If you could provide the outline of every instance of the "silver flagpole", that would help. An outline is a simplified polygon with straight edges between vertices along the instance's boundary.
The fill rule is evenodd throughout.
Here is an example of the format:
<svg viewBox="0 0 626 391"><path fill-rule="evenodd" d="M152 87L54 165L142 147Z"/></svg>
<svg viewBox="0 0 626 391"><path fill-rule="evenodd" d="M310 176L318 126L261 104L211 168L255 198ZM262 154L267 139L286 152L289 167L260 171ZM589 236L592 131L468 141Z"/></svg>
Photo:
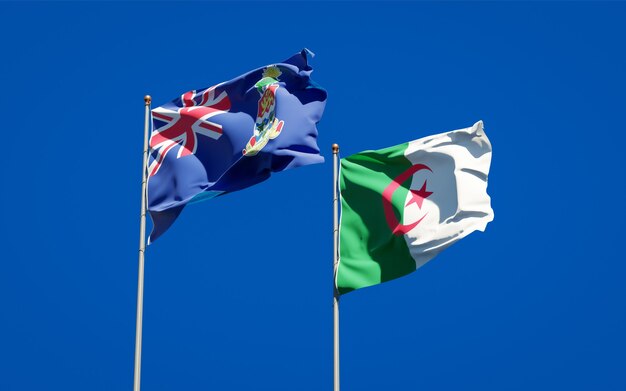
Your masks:
<svg viewBox="0 0 626 391"><path fill-rule="evenodd" d="M332 144L333 158L333 212L334 228L333 232L334 246L333 248L334 254L333 264L334 268L334 276L336 277L338 262L338 160L339 144ZM340 391L339 355L339 293L334 285L333 309L334 307L334 391Z"/></svg>
<svg viewBox="0 0 626 391"><path fill-rule="evenodd" d="M142 333L143 303L144 279L144 258L146 242L145 238L146 222L146 215L147 193L146 189L147 183L147 171L149 128L151 97L147 94L144 98L145 104L145 117L144 138L143 161L142 187L141 204L140 227L138 278L137 303L136 328L135 362L134 367L134 391L140 391L141 369Z"/></svg>

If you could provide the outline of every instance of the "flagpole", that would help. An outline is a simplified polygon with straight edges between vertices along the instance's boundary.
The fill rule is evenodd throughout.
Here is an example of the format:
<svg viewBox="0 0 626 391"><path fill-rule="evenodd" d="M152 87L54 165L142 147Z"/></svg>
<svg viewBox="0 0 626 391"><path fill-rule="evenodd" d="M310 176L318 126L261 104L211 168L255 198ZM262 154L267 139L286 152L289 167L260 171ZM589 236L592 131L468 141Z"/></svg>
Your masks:
<svg viewBox="0 0 626 391"><path fill-rule="evenodd" d="M151 96L147 95L144 97L145 107L144 143L143 154L143 163L142 186L140 225L140 232L138 266L137 312L136 319L136 335L135 354L134 377L134 384L133 391L140 391L141 369L142 333L143 303L144 277L144 258L146 242L145 237L147 193L146 189L147 183L148 142Z"/></svg>
<svg viewBox="0 0 626 391"><path fill-rule="evenodd" d="M333 249L334 257L333 261L334 271L334 276L336 277L338 262L338 160L339 144L332 144L333 158L333 225L334 223L333 236L334 244ZM333 303L334 319L334 328L333 332L334 336L334 391L340 391L339 360L339 294L335 283L333 283L334 287Z"/></svg>

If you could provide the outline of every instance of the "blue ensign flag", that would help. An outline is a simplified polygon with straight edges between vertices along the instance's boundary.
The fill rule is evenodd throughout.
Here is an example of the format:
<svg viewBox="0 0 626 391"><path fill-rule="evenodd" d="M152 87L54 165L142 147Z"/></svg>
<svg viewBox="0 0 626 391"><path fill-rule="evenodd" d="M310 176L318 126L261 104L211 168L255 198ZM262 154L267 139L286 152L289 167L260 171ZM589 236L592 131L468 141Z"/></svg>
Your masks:
<svg viewBox="0 0 626 391"><path fill-rule="evenodd" d="M189 202L212 198L248 187L265 180L274 172L324 161L317 145L317 124L323 113L328 93L310 79L312 69L307 62L307 49L282 62L270 65L254 70L234 79L205 89L189 91L173 101L152 110L153 128L150 139L150 151L148 173L148 207L154 226L147 243L152 242L166 231Z"/></svg>

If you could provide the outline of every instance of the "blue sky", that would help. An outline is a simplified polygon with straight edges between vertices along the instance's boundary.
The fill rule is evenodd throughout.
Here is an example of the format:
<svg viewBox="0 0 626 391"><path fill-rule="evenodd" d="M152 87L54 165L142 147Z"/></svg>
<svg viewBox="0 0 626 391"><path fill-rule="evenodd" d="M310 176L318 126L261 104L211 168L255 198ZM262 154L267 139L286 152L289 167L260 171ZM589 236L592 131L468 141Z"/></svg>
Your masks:
<svg viewBox="0 0 626 391"><path fill-rule="evenodd" d="M147 250L142 390L323 390L332 388L332 144L340 143L342 156L397 144L442 131L468 127L481 118L494 148L489 188L496 219L482 232L471 234L410 276L345 295L341 302L342 390L626 390L626 283L626 268L621 248L625 178L626 53L623 49L625 3L331 3L167 3L0 3L2 150L0 164L2 216L0 226L0 390L123 390L132 388L144 94L150 94L157 106L191 89L207 87L263 65L280 61L306 47L315 52L313 77L330 94L317 139L327 163L284 172L252 188L188 207L170 231Z"/></svg>

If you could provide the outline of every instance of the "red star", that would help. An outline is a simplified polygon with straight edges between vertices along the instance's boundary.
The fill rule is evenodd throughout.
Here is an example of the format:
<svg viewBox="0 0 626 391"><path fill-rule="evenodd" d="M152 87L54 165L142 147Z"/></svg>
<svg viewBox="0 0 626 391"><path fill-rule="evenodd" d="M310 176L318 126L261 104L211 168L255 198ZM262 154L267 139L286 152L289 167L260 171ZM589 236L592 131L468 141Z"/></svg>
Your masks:
<svg viewBox="0 0 626 391"><path fill-rule="evenodd" d="M418 190L411 189L410 191L412 195L412 198L407 202L406 206L408 206L413 203L416 203L420 209L421 209L424 199L428 198L428 197L433 193L426 190L426 180L420 189Z"/></svg>

